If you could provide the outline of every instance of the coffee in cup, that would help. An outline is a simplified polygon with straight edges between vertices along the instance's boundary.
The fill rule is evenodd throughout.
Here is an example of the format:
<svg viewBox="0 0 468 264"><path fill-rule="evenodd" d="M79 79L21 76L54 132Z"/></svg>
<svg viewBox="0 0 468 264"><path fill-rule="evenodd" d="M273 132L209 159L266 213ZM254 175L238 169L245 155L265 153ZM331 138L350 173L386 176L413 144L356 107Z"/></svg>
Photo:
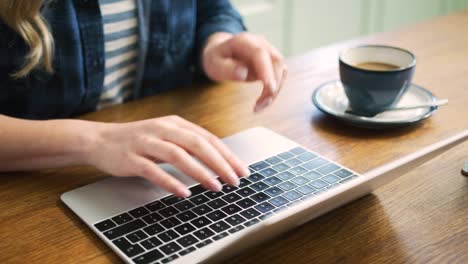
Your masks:
<svg viewBox="0 0 468 264"><path fill-rule="evenodd" d="M351 48L342 52L339 58L339 62L340 78L342 83L351 108L354 113L361 113L364 115L372 115L381 112L397 103L411 83L415 68L416 62L415 56L409 51L395 47L376 45L365 45Z"/></svg>

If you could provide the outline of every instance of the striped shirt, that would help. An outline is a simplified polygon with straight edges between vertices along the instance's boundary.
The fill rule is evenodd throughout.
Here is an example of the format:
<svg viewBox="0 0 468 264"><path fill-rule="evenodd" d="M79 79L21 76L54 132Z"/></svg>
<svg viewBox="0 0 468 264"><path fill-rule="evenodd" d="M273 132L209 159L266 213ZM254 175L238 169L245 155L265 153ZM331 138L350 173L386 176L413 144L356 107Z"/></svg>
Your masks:
<svg viewBox="0 0 468 264"><path fill-rule="evenodd" d="M138 24L136 4L136 0L99 0L103 24L105 47L105 74L102 93L97 108L100 109L126 101L133 95L136 75L138 48Z"/></svg>

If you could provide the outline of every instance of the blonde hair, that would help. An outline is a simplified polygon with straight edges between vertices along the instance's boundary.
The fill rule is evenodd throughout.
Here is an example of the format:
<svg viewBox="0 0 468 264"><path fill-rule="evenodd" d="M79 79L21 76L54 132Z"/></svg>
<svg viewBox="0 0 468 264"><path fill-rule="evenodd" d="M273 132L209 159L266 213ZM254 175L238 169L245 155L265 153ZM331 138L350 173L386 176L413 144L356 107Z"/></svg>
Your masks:
<svg viewBox="0 0 468 264"><path fill-rule="evenodd" d="M0 17L4 23L13 29L17 33L18 33L28 46L29 48L29 53L25 56L25 61L21 69L11 75L15 78L19 78L27 76L31 71L38 68L42 68L49 72L53 72L52 64L53 48L53 38L49 30L45 21L40 13L40 7L44 4L44 0L0 0Z"/></svg>

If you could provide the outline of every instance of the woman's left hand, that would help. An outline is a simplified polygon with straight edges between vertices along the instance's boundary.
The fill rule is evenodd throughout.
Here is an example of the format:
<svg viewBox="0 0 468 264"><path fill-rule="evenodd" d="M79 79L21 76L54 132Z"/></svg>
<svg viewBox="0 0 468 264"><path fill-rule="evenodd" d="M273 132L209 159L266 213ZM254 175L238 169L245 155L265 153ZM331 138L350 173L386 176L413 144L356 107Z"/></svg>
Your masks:
<svg viewBox="0 0 468 264"><path fill-rule="evenodd" d="M212 35L208 40L203 51L202 58L202 63L204 70L210 79L217 81L223 81L227 80L238 81L261 81L263 85L263 90L255 105L254 110L256 113L271 104L281 89L287 74L287 67L282 56L279 51L270 44L265 38L246 32L235 35L220 32Z"/></svg>

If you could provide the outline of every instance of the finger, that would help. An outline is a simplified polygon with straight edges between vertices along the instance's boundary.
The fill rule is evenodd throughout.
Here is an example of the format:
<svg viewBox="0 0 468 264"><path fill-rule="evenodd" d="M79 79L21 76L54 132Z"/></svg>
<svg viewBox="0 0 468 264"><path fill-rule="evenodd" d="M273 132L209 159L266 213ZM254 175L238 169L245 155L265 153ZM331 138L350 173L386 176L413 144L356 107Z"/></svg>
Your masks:
<svg viewBox="0 0 468 264"><path fill-rule="evenodd" d="M156 185L180 197L187 197L191 195L190 191L186 186L163 170L155 163L143 157L136 156L133 160L134 166L135 175L142 177Z"/></svg>
<svg viewBox="0 0 468 264"><path fill-rule="evenodd" d="M214 146L214 147L230 165L234 169L238 176L247 176L251 173L247 167L220 139L205 129L178 116L172 116L174 122L179 126L193 131L197 133L206 139L210 144Z"/></svg>
<svg viewBox="0 0 468 264"><path fill-rule="evenodd" d="M142 154L147 156L156 157L166 162L171 164L188 176L192 178L208 189L216 192L221 191L222 187L219 181L213 177L211 173L199 163L183 149L177 146L172 143L161 140L149 139L144 140L144 150Z"/></svg>
<svg viewBox="0 0 468 264"><path fill-rule="evenodd" d="M274 99L276 99L276 98L280 92L283 88L288 75L288 70L286 66L287 65L282 65L280 80L277 93L274 95Z"/></svg>
<svg viewBox="0 0 468 264"><path fill-rule="evenodd" d="M222 179L225 182L235 186L239 186L239 178L231 166L223 157L213 145L208 142L205 138L189 129L177 128L177 131L170 131L164 136L164 140L174 143L183 148L195 156Z"/></svg>
<svg viewBox="0 0 468 264"><path fill-rule="evenodd" d="M236 81L246 81L249 73L247 66L240 62L232 58L228 57L223 57L220 55L213 59L212 64L213 65L210 69L210 75L214 81L223 81L227 80Z"/></svg>

